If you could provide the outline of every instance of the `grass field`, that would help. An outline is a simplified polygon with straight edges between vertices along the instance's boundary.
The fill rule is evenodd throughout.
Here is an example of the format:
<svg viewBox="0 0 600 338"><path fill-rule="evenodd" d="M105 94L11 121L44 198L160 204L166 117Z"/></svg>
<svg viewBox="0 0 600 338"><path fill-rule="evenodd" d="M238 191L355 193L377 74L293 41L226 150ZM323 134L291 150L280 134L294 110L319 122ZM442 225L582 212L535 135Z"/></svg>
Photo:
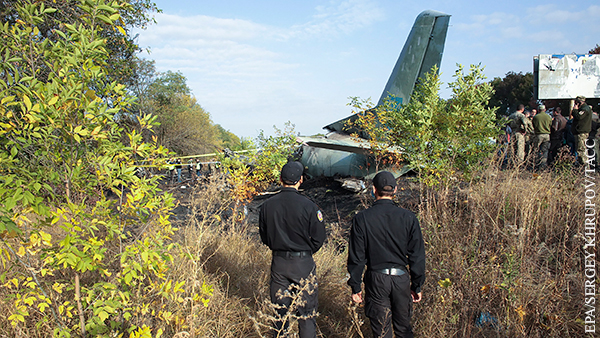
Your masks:
<svg viewBox="0 0 600 338"><path fill-rule="evenodd" d="M415 306L413 319L416 336L424 337L584 337L583 318L583 262L584 170L534 173L520 169L500 170L490 167L476 174L471 182L461 182L447 189L422 189L419 200L406 205L419 215L427 247L427 280L423 289L424 300ZM196 337L244 337L265 334L269 318L257 313L270 314L267 303L270 253L259 241L253 226L232 222L216 222L214 215L202 214L202 210L216 210L204 204L218 194L210 185L194 193L195 214L181 230L183 247L199 254L201 268L181 267L183 275L195 271L189 279L208 279L216 289L209 306L193 318ZM351 308L345 272L347 222L328 224L329 240L316 255L320 297L318 324L322 337L370 337L368 323L361 308ZM369 205L366 201L356 207L357 211Z"/></svg>
<svg viewBox="0 0 600 338"><path fill-rule="evenodd" d="M457 182L449 188L429 189L420 186L415 178L400 178L400 187L414 190L413 198L406 200L406 191L399 192L398 201L418 214L426 243L427 257L427 278L423 290L424 300L414 306L413 326L417 337L584 337L584 234L585 173L582 169L565 169L535 173L519 169L501 170L490 164L474 175L470 182ZM197 188L186 197L187 216L174 221L179 230L173 240L180 244L174 250L172 265L164 279L184 281L187 289L181 301L162 299L162 308L178 314L163 336L178 337L266 337L273 315L268 299L270 252L258 239L256 225L243 216L243 208L230 203L223 181L216 180ZM346 251L348 222L352 214L334 216L339 221L327 223L328 240L316 256L319 288L319 312L317 320L320 337L372 337L363 308L351 306L349 288L346 284ZM12 327L5 316L0 316L0 337L51 336L51 324ZM197 294L201 289L209 302L186 303L185 295ZM369 205L371 197L364 195L354 210L359 211ZM2 313L9 313L8 302L0 306ZM0 298L7 299L7 292L0 290ZM152 328L151 316L143 322Z"/></svg>

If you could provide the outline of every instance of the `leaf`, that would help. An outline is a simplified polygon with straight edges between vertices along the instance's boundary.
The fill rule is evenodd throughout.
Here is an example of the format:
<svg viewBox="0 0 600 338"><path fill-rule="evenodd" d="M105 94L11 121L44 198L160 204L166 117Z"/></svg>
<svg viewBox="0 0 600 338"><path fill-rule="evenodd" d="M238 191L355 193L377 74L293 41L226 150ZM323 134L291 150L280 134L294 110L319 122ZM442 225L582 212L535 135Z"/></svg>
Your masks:
<svg viewBox="0 0 600 338"><path fill-rule="evenodd" d="M96 17L107 24L112 25L113 22L108 17L104 15L99 15Z"/></svg>
<svg viewBox="0 0 600 338"><path fill-rule="evenodd" d="M109 315L106 311L102 310L97 314L97 315L103 323L108 317L109 317Z"/></svg>
<svg viewBox="0 0 600 338"><path fill-rule="evenodd" d="M57 103L59 99L59 97L57 96L53 96L48 103L48 105L52 106L53 105Z"/></svg>
<svg viewBox="0 0 600 338"><path fill-rule="evenodd" d="M31 110L32 106L32 102L31 101L27 95L24 95L23 98L23 102L24 102L27 109L27 111Z"/></svg>
<svg viewBox="0 0 600 338"><path fill-rule="evenodd" d="M52 287L53 290L60 294L62 294L63 289L62 291L64 285L60 284L55 282L53 286Z"/></svg>
<svg viewBox="0 0 600 338"><path fill-rule="evenodd" d="M126 35L127 35L126 31L125 30L122 26L117 26L117 28L121 34Z"/></svg>
<svg viewBox="0 0 600 338"><path fill-rule="evenodd" d="M525 314L526 316L526 311L523 309L523 305L520 305L519 307L515 309L519 317L520 321L523 321Z"/></svg>
<svg viewBox="0 0 600 338"><path fill-rule="evenodd" d="M88 98L88 100L92 101L97 98L96 93L94 90L87 90L85 93L86 98Z"/></svg>
<svg viewBox="0 0 600 338"><path fill-rule="evenodd" d="M113 14L117 12L117 10L107 5L98 5L97 8L98 9L109 12L111 14Z"/></svg>
<svg viewBox="0 0 600 338"><path fill-rule="evenodd" d="M4 201L4 205L7 210L12 210L15 206L17 202L17 200L14 195L13 197L9 197Z"/></svg>
<svg viewBox="0 0 600 338"><path fill-rule="evenodd" d="M438 283L441 287L446 288L452 285L451 279L447 278L443 280L439 280Z"/></svg>
<svg viewBox="0 0 600 338"><path fill-rule="evenodd" d="M14 101L15 96L9 96L2 98L2 100L0 102L2 104L6 104L6 103Z"/></svg>
<svg viewBox="0 0 600 338"><path fill-rule="evenodd" d="M0 216L0 237L4 237L11 238L15 237L18 235L22 234L22 232L12 220L5 216ZM6 208L9 210L11 209Z"/></svg>
<svg viewBox="0 0 600 338"><path fill-rule="evenodd" d="M47 303L43 302L42 302L38 304L38 307L41 312L44 312L47 307L48 309L49 305Z"/></svg>

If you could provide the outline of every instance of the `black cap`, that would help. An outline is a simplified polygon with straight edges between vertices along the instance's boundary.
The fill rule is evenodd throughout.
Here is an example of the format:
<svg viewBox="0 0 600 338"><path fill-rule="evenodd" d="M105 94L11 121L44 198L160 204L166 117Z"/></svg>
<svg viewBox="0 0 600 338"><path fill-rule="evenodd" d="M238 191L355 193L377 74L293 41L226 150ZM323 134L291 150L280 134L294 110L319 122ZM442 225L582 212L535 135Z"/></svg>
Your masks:
<svg viewBox="0 0 600 338"><path fill-rule="evenodd" d="M396 186L396 180L393 175L393 174L387 171L380 171L373 179L373 184L375 188L379 191L383 191L392 192Z"/></svg>
<svg viewBox="0 0 600 338"><path fill-rule="evenodd" d="M284 165L281 171L281 179L285 184L292 185L297 183L301 179L304 169L303 164L297 161L288 162L288 163Z"/></svg>

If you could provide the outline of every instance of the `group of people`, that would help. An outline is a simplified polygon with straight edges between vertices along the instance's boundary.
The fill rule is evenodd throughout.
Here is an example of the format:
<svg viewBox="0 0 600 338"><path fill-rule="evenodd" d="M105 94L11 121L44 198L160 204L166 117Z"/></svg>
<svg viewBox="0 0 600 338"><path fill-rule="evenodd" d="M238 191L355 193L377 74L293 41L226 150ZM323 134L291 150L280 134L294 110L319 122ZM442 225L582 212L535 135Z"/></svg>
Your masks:
<svg viewBox="0 0 600 338"><path fill-rule="evenodd" d="M586 102L585 97L579 96L573 100L573 107L568 120L562 113L561 107L555 107L550 112L546 111L545 105L541 104L535 109L526 112L523 104L519 104L516 111L508 117L509 122L506 128L506 141L512 146L513 162L517 165L524 163L527 154L532 154L534 167L538 169L543 169L554 163L561 147L565 145L569 146L571 155L575 155L579 164L583 164L587 159L586 153L587 145L595 144L595 163L598 163L598 146L600 134L597 132L599 120L598 115Z"/></svg>
<svg viewBox="0 0 600 338"><path fill-rule="evenodd" d="M410 322L413 302L419 302L422 298L421 288L425 279L425 247L419 223L414 213L398 206L392 200L397 188L395 178L390 172L382 171L373 178L373 193L376 200L372 206L354 216L350 235L347 265L351 299L356 303L364 303L366 315L370 320L374 337L414 337ZM316 338L316 322L315 317L318 305L318 284L316 280L316 267L313 256L322 246L326 238L323 213L316 204L297 191L303 180L304 166L298 162L288 162L281 170L280 179L282 186L280 191L262 204L259 215L259 231L262 242L270 248L272 253L270 288L270 299L277 307L279 318L274 327L274 337L285 337L289 323L286 314L290 309L293 297L301 297L300 306L292 307L297 313L300 338ZM364 280L364 295L362 285Z"/></svg>
<svg viewBox="0 0 600 338"><path fill-rule="evenodd" d="M171 183L180 183L184 181L184 171L183 173L184 166L187 167L187 179L194 181L202 179L205 176L211 175L212 173L218 166L216 162L202 162L199 158L195 161L191 159L189 160L188 164L184 165L180 159L170 159L167 163L168 174L168 178Z"/></svg>

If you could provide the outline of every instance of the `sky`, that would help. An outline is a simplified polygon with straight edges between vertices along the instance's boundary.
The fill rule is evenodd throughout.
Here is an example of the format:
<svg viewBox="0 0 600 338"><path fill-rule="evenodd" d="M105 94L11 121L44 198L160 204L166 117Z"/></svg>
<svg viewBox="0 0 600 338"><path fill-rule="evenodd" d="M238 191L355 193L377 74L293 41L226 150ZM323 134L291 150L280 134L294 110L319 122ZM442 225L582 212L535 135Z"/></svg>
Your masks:
<svg viewBox="0 0 600 338"><path fill-rule="evenodd" d="M382 92L418 14L425 10L435 10L451 15L440 71L443 83L440 95L447 99L452 94L447 88L458 65L481 64L488 79L503 77L509 72L533 72L533 57L540 54L585 54L600 43L600 5L597 1L514 1L479 1L333 0L327 1L305 0L280 1L276 0L230 1L154 0L162 12L152 15L157 22L138 32L138 44L150 52L142 52L141 57L155 60L157 71L182 72L197 101L211 116L213 122L241 137L254 138L262 131L269 135L290 121L301 136L324 133L323 126L353 114L349 97L369 98L376 103Z"/></svg>

